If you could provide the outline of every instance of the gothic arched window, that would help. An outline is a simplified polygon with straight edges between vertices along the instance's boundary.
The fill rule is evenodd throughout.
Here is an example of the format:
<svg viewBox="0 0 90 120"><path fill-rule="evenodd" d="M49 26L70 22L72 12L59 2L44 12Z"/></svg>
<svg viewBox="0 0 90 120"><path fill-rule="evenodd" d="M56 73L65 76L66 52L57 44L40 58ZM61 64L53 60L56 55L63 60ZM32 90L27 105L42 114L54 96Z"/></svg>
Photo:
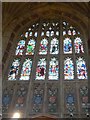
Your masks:
<svg viewBox="0 0 90 120"><path fill-rule="evenodd" d="M8 82L13 81L17 81L17 83L22 84L21 87L16 89L17 93L16 98L15 104L13 101L13 105L16 110L20 110L23 114L24 112L24 106L26 105L27 114L30 118L30 115L34 115L38 113L45 113L52 114L57 116L59 114L63 112L61 108L62 108L62 106L65 111L64 115L72 113L74 114L78 114L78 110L76 105L79 98L77 98L77 93L79 93L81 97L82 95L82 100L81 107L83 103L87 101L86 92L86 88L82 88L82 86L80 86L81 88L79 89L79 85L76 90L76 86L79 82L81 84L83 80L85 82L86 82L88 78L87 67L87 62L85 58L86 49L86 45L83 39L84 39L82 34L81 31L78 31L77 27L74 27L69 23L65 21L52 21L48 20L50 21L44 21L31 25L27 30L22 32L19 37L14 50L14 55L10 56L12 57L12 61L8 73ZM11 103L11 96L10 99L10 103L9 100L9 93L8 96L5 92L4 101L4 106L8 106L6 105ZM28 86L28 90L26 90L26 85ZM85 96L83 93L85 89ZM25 94L26 99L25 101L24 96ZM28 104L25 102L29 100ZM5 99L6 96L6 101Z"/></svg>

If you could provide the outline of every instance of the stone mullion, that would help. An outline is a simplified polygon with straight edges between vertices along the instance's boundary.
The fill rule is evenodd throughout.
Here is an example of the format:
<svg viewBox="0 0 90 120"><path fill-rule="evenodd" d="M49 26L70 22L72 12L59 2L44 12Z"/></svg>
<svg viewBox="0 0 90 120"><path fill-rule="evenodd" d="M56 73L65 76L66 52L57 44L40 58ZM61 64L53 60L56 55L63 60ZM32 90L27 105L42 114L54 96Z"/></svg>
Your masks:
<svg viewBox="0 0 90 120"><path fill-rule="evenodd" d="M57 27L56 25L54 30L55 34L55 39L56 37L59 43L58 45L59 49L58 47L59 51L59 53L55 55L51 55L54 57L55 57L58 62L59 69L58 72L58 80L51 81L53 82L51 83L55 84L55 86L58 90L57 96L58 94L57 99L58 99L57 102L58 102L57 105L58 103L57 109L57 113L55 114L59 116L59 112L60 108L59 109L60 103L59 96L60 98L59 90L60 85L59 87L59 85L60 81L59 83L60 79L60 73L59 75L60 67L60 28L59 29L59 30L57 28ZM59 36L56 35L56 31L57 31L59 31L59 35ZM58 21L57 21L59 25L59 27L60 27L60 22ZM54 20L54 22L55 22L55 21Z"/></svg>
<svg viewBox="0 0 90 120"><path fill-rule="evenodd" d="M16 80L16 84L20 79L21 73L23 64L25 60L24 56L22 55L20 58L20 62L18 74Z"/></svg>
<svg viewBox="0 0 90 120"><path fill-rule="evenodd" d="M58 38L59 44L59 52L56 56L55 54L56 59L57 57L59 69L58 72L58 80L52 82L55 82L56 87L58 90L57 96L58 94L57 98L57 100L58 98L57 103L58 101L57 106L58 104L57 109L58 109L56 114L57 114L59 118L63 115L59 114L61 113L61 97L60 93L61 89L60 91L61 85L60 87L61 83L61 69L60 71L61 65L60 67L61 63L60 64L61 61L61 21L57 21L59 24L59 28L57 31L57 27L56 25L55 32L58 31L59 31L59 36L56 36L57 40Z"/></svg>
<svg viewBox="0 0 90 120"><path fill-rule="evenodd" d="M72 42L72 58L74 66L74 81L70 81L74 83L75 80L75 86L77 86L77 75L76 62L76 56L75 51L74 40L75 38L72 34L71 38ZM78 93L78 89L76 89L76 97L77 101L76 106L75 104L77 111L78 109L78 113L76 110L77 114L80 114L79 110L80 112L79 105L80 107L79 102Z"/></svg>
<svg viewBox="0 0 90 120"><path fill-rule="evenodd" d="M60 103L59 112L59 117L61 118L65 117L63 116L64 110L64 99L63 101L64 95L64 90L63 85L64 87L63 83L64 85L63 77L64 79L63 75L64 77L63 68L64 57L63 52L63 26L62 22L63 24L63 20L61 17L60 26L60 47L59 52L60 56L59 60L60 66L59 64L60 68L59 69L60 73L59 84L59 89L60 87L59 92L59 97L60 101L59 99ZM61 110L61 108L62 108L62 109Z"/></svg>
<svg viewBox="0 0 90 120"><path fill-rule="evenodd" d="M43 113L46 114L47 110L47 105L48 105L47 101L48 97L47 99L48 86L48 82L49 78L48 80L49 73L49 69L50 55L50 48L51 38L49 37L47 38L48 42L48 49L47 53L46 66L46 75L45 79L46 77L45 82L45 89L44 98L44 102ZM44 31L47 31L47 27L46 30ZM50 36L50 33L49 34Z"/></svg>
<svg viewBox="0 0 90 120"><path fill-rule="evenodd" d="M77 81L76 84L76 94L77 104L76 102L77 108L77 117L80 116L81 113L80 108L80 101L79 98L80 100L79 93L80 95L79 90L79 86L77 85L79 85Z"/></svg>
<svg viewBox="0 0 90 120"><path fill-rule="evenodd" d="M32 63L32 69L30 83L29 84L27 96L26 105L25 111L26 111L24 116L26 117L24 118L28 118L29 116L29 114L32 108L32 97L33 93L32 89L34 88L32 88L34 85L34 83L36 72L37 63L38 61L37 62L38 58L37 60L39 46L40 38L40 31L41 33L40 29L41 31L41 26L39 26L38 30L37 33L38 31L38 36L36 42L37 40L36 44L35 51ZM39 25L41 24L40 22ZM35 80L35 82L36 82L36 81ZM31 100L31 101L30 102L30 100Z"/></svg>
<svg viewBox="0 0 90 120"><path fill-rule="evenodd" d="M57 57L59 69L58 74L58 80L52 82L54 83L55 82L56 87L58 90L57 96L58 94L57 99L57 105L58 105L57 109L57 113L55 113L59 116L57 117L60 117L60 111L61 113L60 108L61 107L60 102L62 100L58 99L60 98L60 88L59 90L60 86L60 61L61 47L61 38L60 40L61 32L61 26L60 21L56 21L59 23L59 28L58 30L56 25L55 32L58 31L59 31L59 36L56 35L57 40L58 38L59 44L59 52L56 56L55 54L56 59Z"/></svg>

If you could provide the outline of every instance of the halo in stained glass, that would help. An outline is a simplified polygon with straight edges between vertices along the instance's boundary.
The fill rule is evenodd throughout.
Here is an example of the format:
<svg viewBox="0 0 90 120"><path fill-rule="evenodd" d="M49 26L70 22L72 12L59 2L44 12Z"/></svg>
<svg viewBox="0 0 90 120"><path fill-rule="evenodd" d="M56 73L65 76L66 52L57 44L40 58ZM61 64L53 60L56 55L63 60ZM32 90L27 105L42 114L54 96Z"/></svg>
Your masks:
<svg viewBox="0 0 90 120"><path fill-rule="evenodd" d="M59 70L58 61L56 58L51 58L49 66L49 80L54 80L52 79L57 80L58 80L58 74Z"/></svg>
<svg viewBox="0 0 90 120"><path fill-rule="evenodd" d="M45 58L41 58L38 62L36 70L36 80L44 80L45 79L46 69L46 59Z"/></svg>
<svg viewBox="0 0 90 120"><path fill-rule="evenodd" d="M83 58L79 57L76 62L77 68L77 78L80 79L87 79L87 71L86 64Z"/></svg>
<svg viewBox="0 0 90 120"><path fill-rule="evenodd" d="M40 44L39 53L40 54L44 55L47 54L47 47L48 43L47 39L43 38L45 39L41 40Z"/></svg>
<svg viewBox="0 0 90 120"><path fill-rule="evenodd" d="M70 38L65 38L64 41L64 52L65 54L69 54L72 53L72 42Z"/></svg>
<svg viewBox="0 0 90 120"><path fill-rule="evenodd" d="M75 53L84 53L83 45L82 41L80 37L76 37L78 38L75 38L74 43L75 49Z"/></svg>
<svg viewBox="0 0 90 120"><path fill-rule="evenodd" d="M20 80L29 80L30 75L31 71L32 63L31 59L28 58L28 60L27 58L23 64L21 74Z"/></svg>
<svg viewBox="0 0 90 120"><path fill-rule="evenodd" d="M67 58L64 62L64 79L68 79L69 80L74 79L74 69L73 60L72 62L71 58Z"/></svg>
<svg viewBox="0 0 90 120"><path fill-rule="evenodd" d="M19 67L20 63L20 59L14 59L14 60L10 68L10 71L8 75L8 80L16 80L16 77L18 74Z"/></svg>
<svg viewBox="0 0 90 120"><path fill-rule="evenodd" d="M35 44L35 40L32 39L28 42L26 55L33 55L34 54Z"/></svg>
<svg viewBox="0 0 90 120"><path fill-rule="evenodd" d="M50 50L50 54L58 54L59 52L59 40L58 42L57 38L55 38L51 40Z"/></svg>
<svg viewBox="0 0 90 120"><path fill-rule="evenodd" d="M25 40L20 40L18 43L16 50L16 55L23 55L23 52L25 48Z"/></svg>

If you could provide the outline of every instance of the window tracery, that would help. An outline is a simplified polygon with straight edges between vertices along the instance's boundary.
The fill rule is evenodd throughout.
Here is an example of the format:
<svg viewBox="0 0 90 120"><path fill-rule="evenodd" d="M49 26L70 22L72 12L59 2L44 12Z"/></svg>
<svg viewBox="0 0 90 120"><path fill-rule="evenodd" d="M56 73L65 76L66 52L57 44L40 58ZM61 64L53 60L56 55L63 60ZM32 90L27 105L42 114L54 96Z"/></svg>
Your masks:
<svg viewBox="0 0 90 120"><path fill-rule="evenodd" d="M73 82L74 80L78 81L79 80L85 80L88 78L87 71L86 60L84 60L85 52L83 40L81 36L81 32L77 31L75 27L71 26L68 22L64 21L62 23L60 22L44 22L34 24L30 27L29 27L27 31L20 35L20 38L16 48L15 54L15 58L11 65L8 75L8 80L16 80L21 82L20 84L25 80L25 82L29 82L26 80L30 80L30 82L34 86L30 86L32 89L28 92L32 93L30 100L31 105L30 106L30 111L33 116L33 114L42 113L43 111L44 101L47 101L47 108L45 108L50 114L54 114L54 113L58 114L58 110L59 108L58 103L62 101L62 98L57 94L61 94L62 90L64 95L65 92L65 95L63 99L67 113L68 114L76 112L77 109L76 106L77 99L75 90L75 88L73 92L72 85L68 86L72 89L68 90L67 88L67 92L61 88L60 87L65 85L66 82ZM25 97L27 95L27 91L25 88L21 87L17 91L15 107L17 109L24 109ZM83 89L80 89L80 93L82 96L82 107L85 103L85 106L87 101L86 92L84 96L83 94ZM9 99L10 99L8 95L7 95L3 97L3 103L6 108L9 103ZM31 70L35 70L35 74L32 74ZM21 65L22 65L21 69L19 69ZM21 58L22 56L23 60ZM20 75L17 74L19 73Z"/></svg>

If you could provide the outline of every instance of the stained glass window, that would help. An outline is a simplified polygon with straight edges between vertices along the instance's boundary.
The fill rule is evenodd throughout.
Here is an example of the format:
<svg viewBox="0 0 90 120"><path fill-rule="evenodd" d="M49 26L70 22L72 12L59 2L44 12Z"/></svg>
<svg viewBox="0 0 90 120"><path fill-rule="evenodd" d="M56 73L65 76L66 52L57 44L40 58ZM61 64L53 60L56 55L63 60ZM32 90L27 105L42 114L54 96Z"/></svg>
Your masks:
<svg viewBox="0 0 90 120"><path fill-rule="evenodd" d="M23 52L25 48L25 40L20 40L18 43L16 50L16 55L23 55Z"/></svg>
<svg viewBox="0 0 90 120"><path fill-rule="evenodd" d="M72 53L72 43L70 38L65 38L64 41L64 52L65 54Z"/></svg>
<svg viewBox="0 0 90 120"><path fill-rule="evenodd" d="M28 42L26 55L33 55L34 53L35 45L35 41L32 39Z"/></svg>
<svg viewBox="0 0 90 120"><path fill-rule="evenodd" d="M39 60L37 65L36 72L36 79L39 80L44 80L45 79L46 69L46 62L45 58L43 58Z"/></svg>
<svg viewBox="0 0 90 120"><path fill-rule="evenodd" d="M68 93L66 97L66 106L69 114L74 113L76 108L75 107L75 98L73 93Z"/></svg>
<svg viewBox="0 0 90 120"><path fill-rule="evenodd" d="M11 50L12 57L10 58L14 58L13 62L11 64L10 70L8 74L8 82L12 87L12 85L16 87L12 89L15 90L14 95L15 100L13 102L13 93L11 94L5 93L3 96L3 100L2 102L5 109L5 110L12 107L12 109L19 110L22 116L27 117L23 114L27 108L28 112L28 117L34 117L38 115L39 114L46 114L51 115L55 117L61 116L66 117L72 113L76 118L76 116L79 108L81 114L83 107L87 107L88 98L87 95L87 90L85 87L81 89L82 84L86 85L88 76L87 75L86 61L84 60L84 56L87 57L87 54L85 54L84 46L84 42L82 38L82 33L76 30L76 28L65 21L60 20L59 22L57 21L52 20L48 22L45 19L45 23L42 19L42 21L29 27L27 30L21 32L19 38L20 38L17 44L14 54L13 54ZM79 91L80 95L79 94L77 95L81 98L80 99L76 96ZM76 103L80 103L79 107ZM79 82L80 79L80 86L78 83ZM77 85L78 84L78 88L77 90ZM7 71L7 67L5 67L6 69ZM12 80L13 82L9 81ZM27 88L30 87L30 89ZM63 105L60 104L63 103ZM4 114L7 115L7 113ZM11 104L14 103L13 105ZM11 110L10 113L12 112Z"/></svg>
<svg viewBox="0 0 90 120"><path fill-rule="evenodd" d="M83 58L79 57L76 62L77 66L77 78L80 79L87 79L87 73L86 64Z"/></svg>
<svg viewBox="0 0 90 120"><path fill-rule="evenodd" d="M12 98L14 90L14 85L8 84L10 85L6 85L8 86L4 89L2 96L2 112L4 113L8 111L9 108L10 110L10 105L12 101Z"/></svg>
<svg viewBox="0 0 90 120"><path fill-rule="evenodd" d="M17 110L22 109L23 110L26 98L27 90L25 87L27 86L24 86L18 85L19 88L17 89L16 96L16 102L15 100L16 104L15 102L15 107Z"/></svg>
<svg viewBox="0 0 90 120"><path fill-rule="evenodd" d="M80 99L81 97L80 101L82 108L83 111L88 112L88 87L86 86L82 86L80 89Z"/></svg>
<svg viewBox="0 0 90 120"><path fill-rule="evenodd" d="M76 35L76 30L73 30L72 33L74 35Z"/></svg>
<svg viewBox="0 0 90 120"><path fill-rule="evenodd" d="M51 31L51 36L55 35L54 34L54 31Z"/></svg>
<svg viewBox="0 0 90 120"><path fill-rule="evenodd" d="M59 31L56 31L56 35L59 36Z"/></svg>
<svg viewBox="0 0 90 120"><path fill-rule="evenodd" d="M26 32L25 35L26 39L28 36L28 32Z"/></svg>
<svg viewBox="0 0 90 120"><path fill-rule="evenodd" d="M74 69L73 60L72 62L71 58L67 58L64 62L64 79L68 79L69 80L74 79Z"/></svg>
<svg viewBox="0 0 90 120"><path fill-rule="evenodd" d="M46 33L46 37L47 35L49 38L50 34L50 31L47 31Z"/></svg>
<svg viewBox="0 0 90 120"><path fill-rule="evenodd" d="M39 54L47 54L47 47L48 43L47 39L43 38L45 39L41 40L40 45Z"/></svg>
<svg viewBox="0 0 90 120"><path fill-rule="evenodd" d="M44 32L42 32L41 35L42 37L44 34Z"/></svg>
<svg viewBox="0 0 90 120"><path fill-rule="evenodd" d="M71 106L74 102L74 96L71 94L70 94L66 97L67 103L67 104L71 104Z"/></svg>
<svg viewBox="0 0 90 120"><path fill-rule="evenodd" d="M63 36L66 35L66 31L64 29L63 34Z"/></svg>
<svg viewBox="0 0 90 120"><path fill-rule="evenodd" d="M44 88L43 84L39 85L41 84L35 84L34 87L33 92L33 96L32 101L33 99L32 104L32 110L31 108L32 112L36 113L41 112L42 112L43 101L44 95Z"/></svg>
<svg viewBox="0 0 90 120"><path fill-rule="evenodd" d="M56 113L57 111L57 106L58 108L57 102L58 104L57 100L58 102L58 89L53 86L49 85L48 90L48 112L52 113Z"/></svg>
<svg viewBox="0 0 90 120"><path fill-rule="evenodd" d="M34 36L37 37L38 36L38 32L35 32Z"/></svg>
<svg viewBox="0 0 90 120"><path fill-rule="evenodd" d="M18 74L19 67L20 63L20 59L14 59L14 60L10 68L10 71L8 75L8 80L16 80L16 77Z"/></svg>
<svg viewBox="0 0 90 120"><path fill-rule="evenodd" d="M49 66L49 79L51 80L55 79L53 80L58 80L58 69L59 71L58 60L55 58L51 58L51 60Z"/></svg>
<svg viewBox="0 0 90 120"><path fill-rule="evenodd" d="M32 32L30 30L29 36L32 36Z"/></svg>
<svg viewBox="0 0 90 120"><path fill-rule="evenodd" d="M59 52L59 40L58 42L57 38L55 38L51 40L50 53L51 54L58 54Z"/></svg>
<svg viewBox="0 0 90 120"><path fill-rule="evenodd" d="M30 73L31 71L32 63L31 59L28 58L28 60L27 58L23 64L21 74L20 80L29 80Z"/></svg>
<svg viewBox="0 0 90 120"><path fill-rule="evenodd" d="M71 30L68 30L68 35L71 35L72 34Z"/></svg>
<svg viewBox="0 0 90 120"><path fill-rule="evenodd" d="M75 51L75 53L84 53L83 44L81 38L77 37L74 41Z"/></svg>

